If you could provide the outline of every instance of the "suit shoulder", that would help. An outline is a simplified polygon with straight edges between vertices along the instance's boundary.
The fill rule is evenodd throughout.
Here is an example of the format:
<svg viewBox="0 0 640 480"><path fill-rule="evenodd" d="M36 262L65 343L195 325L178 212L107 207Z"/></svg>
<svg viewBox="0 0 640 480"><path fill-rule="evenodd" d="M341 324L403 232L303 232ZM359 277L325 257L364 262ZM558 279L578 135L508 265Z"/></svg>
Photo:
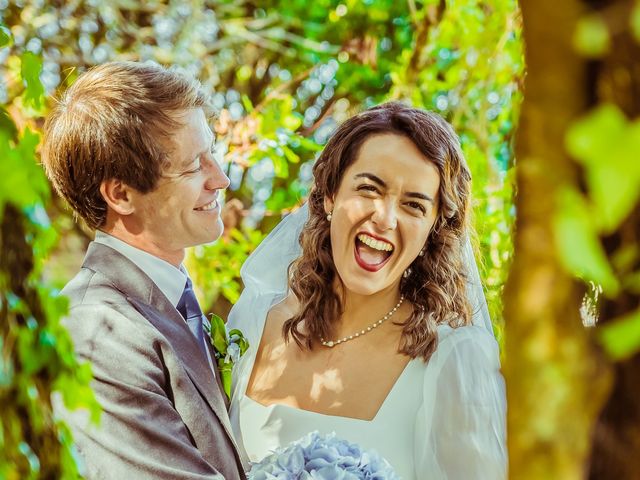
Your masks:
<svg viewBox="0 0 640 480"><path fill-rule="evenodd" d="M117 289L107 277L100 273L90 269L83 267L78 273L63 289L61 293L70 299L70 309L80 305L89 305L122 304L128 303L125 294Z"/></svg>

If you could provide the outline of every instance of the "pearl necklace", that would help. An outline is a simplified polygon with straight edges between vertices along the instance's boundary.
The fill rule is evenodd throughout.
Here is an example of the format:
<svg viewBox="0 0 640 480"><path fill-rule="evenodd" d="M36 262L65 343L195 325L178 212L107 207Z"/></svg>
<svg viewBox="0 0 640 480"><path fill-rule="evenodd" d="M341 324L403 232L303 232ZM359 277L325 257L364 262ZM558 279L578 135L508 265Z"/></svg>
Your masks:
<svg viewBox="0 0 640 480"><path fill-rule="evenodd" d="M335 346L366 334L382 324L382 323L388 319L394 314L404 301L404 296L402 295L399 301L386 315L376 322L369 326L359 332L354 333L353 335L346 336L343 338L335 341L325 341L324 338L321 338L321 345L331 348Z"/></svg>

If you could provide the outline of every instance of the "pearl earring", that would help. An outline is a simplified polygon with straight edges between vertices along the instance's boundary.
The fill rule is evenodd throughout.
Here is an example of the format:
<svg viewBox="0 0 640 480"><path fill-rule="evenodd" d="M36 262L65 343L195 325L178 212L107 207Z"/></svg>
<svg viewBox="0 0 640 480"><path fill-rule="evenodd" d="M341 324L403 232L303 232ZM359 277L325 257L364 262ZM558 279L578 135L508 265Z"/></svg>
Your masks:
<svg viewBox="0 0 640 480"><path fill-rule="evenodd" d="M332 212L328 212L330 213L327 213L326 218L328 222L331 222L332 218Z"/></svg>
<svg viewBox="0 0 640 480"><path fill-rule="evenodd" d="M420 251L418 255L419 256L421 257L424 256L425 251L425 247L423 247Z"/></svg>
<svg viewBox="0 0 640 480"><path fill-rule="evenodd" d="M408 267L403 273L403 278L407 278L411 275L412 271L411 267Z"/></svg>

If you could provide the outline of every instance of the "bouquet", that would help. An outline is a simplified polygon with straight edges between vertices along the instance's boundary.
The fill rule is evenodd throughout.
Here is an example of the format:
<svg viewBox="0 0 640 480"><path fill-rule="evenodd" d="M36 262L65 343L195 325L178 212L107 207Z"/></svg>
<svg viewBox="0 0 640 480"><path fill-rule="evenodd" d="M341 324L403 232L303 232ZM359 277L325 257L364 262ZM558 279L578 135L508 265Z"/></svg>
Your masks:
<svg viewBox="0 0 640 480"><path fill-rule="evenodd" d="M253 463L247 480L401 480L395 472L389 463L374 451L368 450L363 450L360 446L338 438L333 434L322 436L317 431L309 434L299 440L278 449L258 463Z"/></svg>

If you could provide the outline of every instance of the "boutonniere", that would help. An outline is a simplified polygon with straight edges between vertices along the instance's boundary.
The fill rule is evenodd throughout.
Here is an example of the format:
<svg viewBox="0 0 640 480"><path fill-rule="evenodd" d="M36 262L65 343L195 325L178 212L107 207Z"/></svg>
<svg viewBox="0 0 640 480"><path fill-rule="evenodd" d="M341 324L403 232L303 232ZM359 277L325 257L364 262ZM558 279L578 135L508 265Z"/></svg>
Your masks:
<svg viewBox="0 0 640 480"><path fill-rule="evenodd" d="M209 328L205 322L205 330L209 337L214 350L215 356L223 387L228 398L230 398L232 375L232 366L239 361L249 347L249 343L240 330L234 328L228 332L221 317L211 313L211 320Z"/></svg>

